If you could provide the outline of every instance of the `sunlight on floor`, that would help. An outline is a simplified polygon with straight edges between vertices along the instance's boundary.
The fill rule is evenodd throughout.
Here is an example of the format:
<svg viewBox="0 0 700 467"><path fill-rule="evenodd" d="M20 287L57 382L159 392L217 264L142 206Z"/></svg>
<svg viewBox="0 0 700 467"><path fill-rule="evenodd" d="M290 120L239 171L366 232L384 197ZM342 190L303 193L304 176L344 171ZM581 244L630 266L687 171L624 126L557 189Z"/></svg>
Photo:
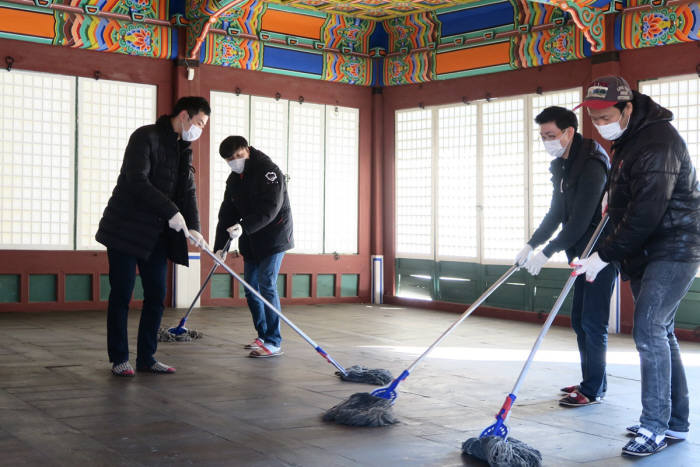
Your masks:
<svg viewBox="0 0 700 467"><path fill-rule="evenodd" d="M428 358L436 359L470 361L525 361L531 349L495 349L464 347L439 347L431 352ZM556 363L579 363L579 353L575 351L546 350L539 350L533 361ZM607 356L607 364L639 365L639 357L637 351L608 351ZM395 346L361 346L360 348L380 352L392 352L416 357L425 351L427 347ZM685 367L700 367L700 352L682 352L682 358Z"/></svg>

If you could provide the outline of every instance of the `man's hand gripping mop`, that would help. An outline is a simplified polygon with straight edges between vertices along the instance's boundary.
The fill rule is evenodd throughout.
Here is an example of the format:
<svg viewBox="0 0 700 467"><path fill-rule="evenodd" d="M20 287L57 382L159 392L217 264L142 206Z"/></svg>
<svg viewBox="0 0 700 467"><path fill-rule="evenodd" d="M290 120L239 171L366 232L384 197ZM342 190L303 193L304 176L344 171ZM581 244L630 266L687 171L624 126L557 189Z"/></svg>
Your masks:
<svg viewBox="0 0 700 467"><path fill-rule="evenodd" d="M399 384L408 377L417 365L500 286L514 273L521 268L516 264L511 267L493 284L429 347L414 362L386 387L380 388L371 393L355 393L347 400L329 409L323 416L323 420L351 426L383 426L393 424L398 422L392 411L392 406L397 398L396 389Z"/></svg>
<svg viewBox="0 0 700 467"><path fill-rule="evenodd" d="M212 258L214 262L223 268L245 287L245 288L256 296L283 321L288 325L308 343L326 360L338 370L336 373L342 380L347 381L378 385L387 384L393 377L389 371L384 369L371 369L356 365L346 368L339 363L309 337L274 306L230 268L222 259L208 249L206 245L201 243L195 238L189 235L187 231L184 231L186 237L192 241L206 254Z"/></svg>
<svg viewBox="0 0 700 467"><path fill-rule="evenodd" d="M510 466L533 467L541 465L542 456L539 451L516 439L508 437L509 433L506 423L520 387L536 353L574 283L578 274L577 270L573 271L564 286L546 320L516 381L511 393L507 396L503 405L495 417L497 422L483 430L480 436L467 439L463 444L462 448L463 452L489 463L490 466ZM581 255L582 259L588 257L608 219L605 213Z"/></svg>

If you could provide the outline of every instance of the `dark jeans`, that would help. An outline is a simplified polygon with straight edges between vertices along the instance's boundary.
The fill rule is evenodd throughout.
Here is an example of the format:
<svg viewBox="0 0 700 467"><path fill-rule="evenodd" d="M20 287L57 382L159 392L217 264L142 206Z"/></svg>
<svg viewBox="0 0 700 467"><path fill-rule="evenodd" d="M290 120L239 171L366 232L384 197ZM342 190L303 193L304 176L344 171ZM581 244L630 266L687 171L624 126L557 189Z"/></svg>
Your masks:
<svg viewBox="0 0 700 467"><path fill-rule="evenodd" d="M668 428L675 431L689 431L689 396L687 383L678 343L674 333L674 319L680 302L686 294L694 279L700 263L690 263L655 261L648 264L641 279L631 280L631 286L635 301L634 324L633 334L636 346L640 356L642 413L640 419L640 425L657 435L663 435Z"/></svg>
<svg viewBox="0 0 700 467"><path fill-rule="evenodd" d="M119 364L129 359L127 328L127 319L129 303L133 292L137 264L139 270L144 292L143 306L138 331L136 366L141 367L148 367L156 362L154 355L157 349L158 333L164 308L163 304L166 292L167 250L165 239L161 238L147 260L140 260L133 256L108 248L110 290L107 320L107 341L109 360L114 364Z"/></svg>
<svg viewBox="0 0 700 467"><path fill-rule="evenodd" d="M258 292L280 312L280 302L277 287L277 279L284 252L267 257L256 263L244 261L244 278L247 283ZM246 288L245 293L248 305L252 315L254 325L259 338L265 342L277 347L281 346L280 322L279 317L257 297Z"/></svg>
<svg viewBox="0 0 700 467"><path fill-rule="evenodd" d="M618 269L609 264L599 272L595 280L591 283L587 282L584 274L575 279L572 311L571 316L572 327L576 333L581 362L582 378L580 385L580 390L587 398L592 399L603 396L607 389L606 372L606 358L610 301Z"/></svg>

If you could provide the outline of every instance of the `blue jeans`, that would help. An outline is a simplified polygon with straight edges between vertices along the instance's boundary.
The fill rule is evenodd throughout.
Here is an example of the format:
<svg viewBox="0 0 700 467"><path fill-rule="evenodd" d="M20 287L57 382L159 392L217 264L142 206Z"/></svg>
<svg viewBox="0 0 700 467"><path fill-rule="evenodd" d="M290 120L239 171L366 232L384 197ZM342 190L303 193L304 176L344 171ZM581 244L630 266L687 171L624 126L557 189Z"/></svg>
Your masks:
<svg viewBox="0 0 700 467"><path fill-rule="evenodd" d="M113 249L108 249L110 291L107 318L107 343L109 359L113 364L119 364L129 359L127 328L127 319L129 304L133 292L137 265L139 270L144 292L143 306L138 330L136 367L149 367L156 362L154 355L157 348L158 334L164 307L163 303L166 295L167 245L165 240L162 236L148 259L140 260L135 257Z"/></svg>
<svg viewBox="0 0 700 467"><path fill-rule="evenodd" d="M591 283L587 282L584 275L579 276L575 281L571 319L572 327L576 334L581 363L582 379L580 386L580 391L591 400L603 396L607 389L606 372L606 358L610 301L617 272L615 266L609 265L600 271L595 280Z"/></svg>
<svg viewBox="0 0 700 467"><path fill-rule="evenodd" d="M281 311L280 301L277 289L277 279L284 253L282 252L267 257L255 263L244 260L244 280L279 311ZM277 347L281 346L280 322L279 317L255 295L245 288L245 294L252 316L253 322L259 338L265 342Z"/></svg>
<svg viewBox="0 0 700 467"><path fill-rule="evenodd" d="M680 302L687 292L694 279L700 263L688 263L661 261L655 261L648 264L641 279L635 279L630 282L635 301L634 323L633 336L640 356L642 413L640 419L641 426L660 436L669 428L675 431L689 431L689 399L688 388L679 348L674 332L674 318Z"/></svg>

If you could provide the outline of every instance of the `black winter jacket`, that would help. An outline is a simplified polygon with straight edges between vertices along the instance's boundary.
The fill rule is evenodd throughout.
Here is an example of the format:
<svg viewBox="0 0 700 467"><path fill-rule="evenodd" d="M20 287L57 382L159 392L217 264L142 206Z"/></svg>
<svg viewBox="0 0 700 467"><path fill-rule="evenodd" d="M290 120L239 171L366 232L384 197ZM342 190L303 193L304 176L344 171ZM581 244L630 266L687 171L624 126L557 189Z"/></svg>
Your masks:
<svg viewBox="0 0 700 467"><path fill-rule="evenodd" d="M553 192L550 208L528 243L534 248L547 241L561 224L562 229L555 239L551 240L542 252L549 257L558 251L565 250L569 261L576 257L580 256L601 218L600 204L605 188L610 167L609 159L604 149L595 141L583 138L580 134L576 133L567 159L555 158L549 166L552 174Z"/></svg>
<svg viewBox="0 0 700 467"><path fill-rule="evenodd" d="M250 151L250 158L246 161L244 171L240 174L232 172L227 180L225 194L219 213L214 250L217 251L223 248L229 236L225 229L240 222L243 232L239 240L239 249L245 260L255 263L271 255L294 248L292 214L284 175L268 156L251 146Z"/></svg>
<svg viewBox="0 0 700 467"><path fill-rule="evenodd" d="M619 262L626 277L641 278L648 262L655 260L686 262L700 261L700 191L695 170L685 143L674 127L669 123L673 117L672 113L655 102L648 96L634 92L632 116L625 133L613 143L612 172L608 190L608 211L613 228L612 233L605 238L598 249L599 257L606 262Z"/></svg>
<svg viewBox="0 0 700 467"><path fill-rule="evenodd" d="M176 263L188 265L188 254L187 243L182 232L176 232L168 227L168 220L180 210L189 229L200 230L200 226L192 164L192 154L190 143L179 139L172 127L169 116L160 116L155 124L143 126L133 132L128 143L116 185L105 209L95 239L105 246L142 259L147 259L161 235L166 235L168 244L168 257Z"/></svg>

